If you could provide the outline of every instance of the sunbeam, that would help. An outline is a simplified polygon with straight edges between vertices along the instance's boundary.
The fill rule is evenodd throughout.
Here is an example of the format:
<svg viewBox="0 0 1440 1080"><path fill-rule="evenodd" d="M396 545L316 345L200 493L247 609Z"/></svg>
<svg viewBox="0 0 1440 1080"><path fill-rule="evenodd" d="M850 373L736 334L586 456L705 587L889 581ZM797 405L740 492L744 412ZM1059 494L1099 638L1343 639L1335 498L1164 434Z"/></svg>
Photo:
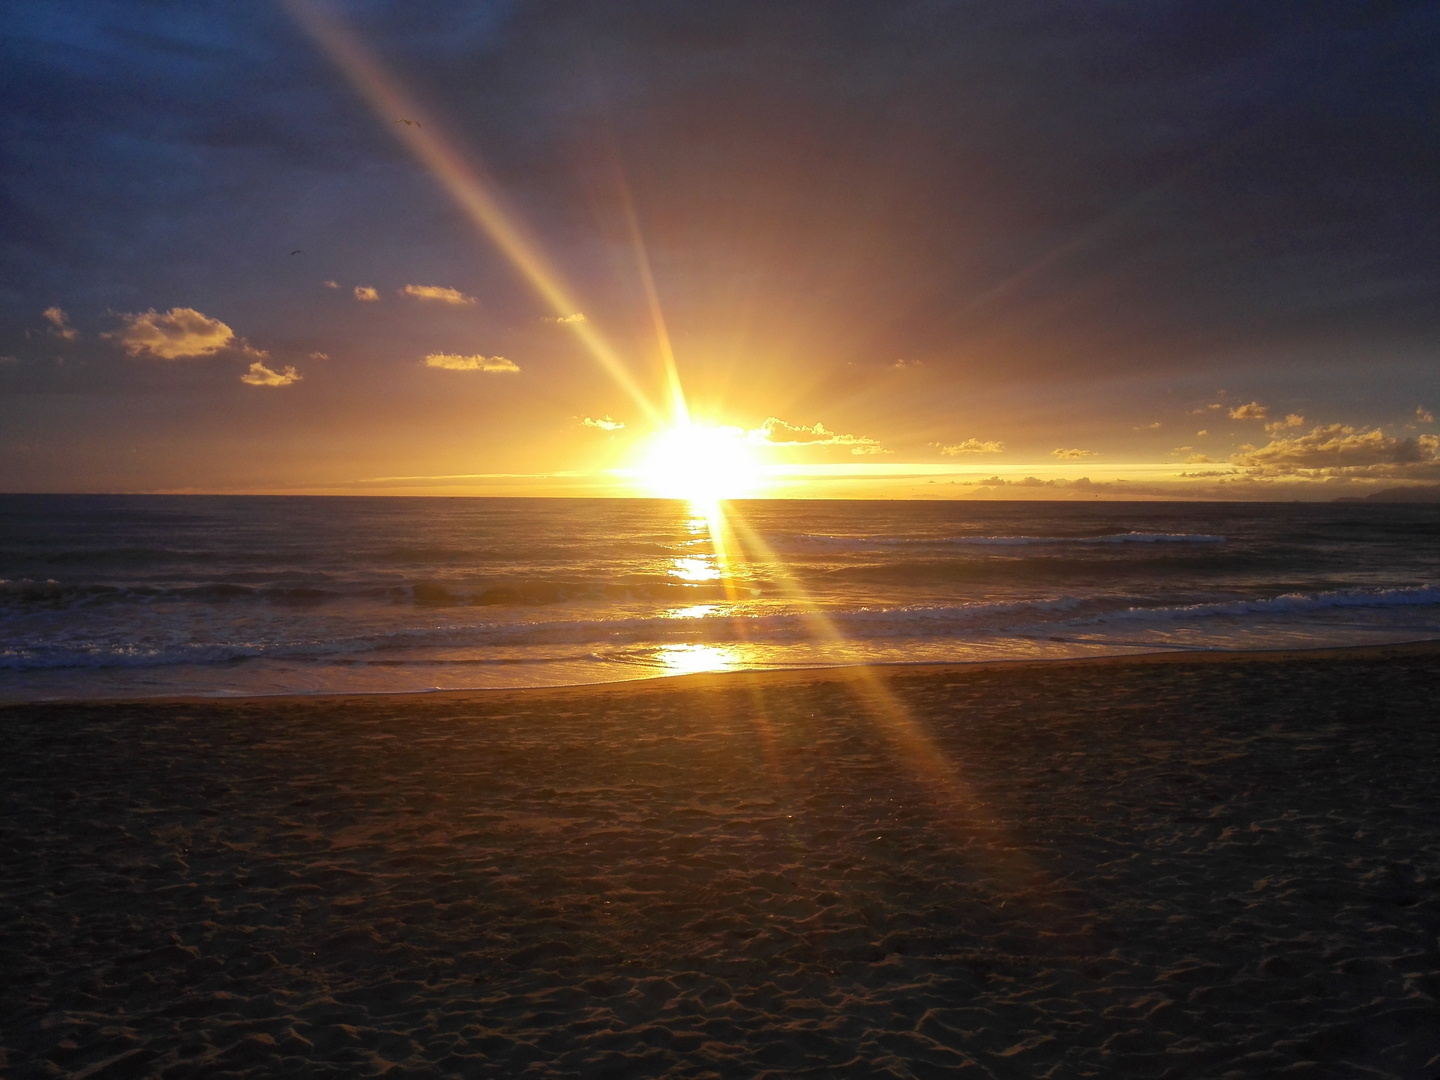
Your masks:
<svg viewBox="0 0 1440 1080"><path fill-rule="evenodd" d="M506 209L491 184L484 179L479 168L441 134L438 120L396 127L390 122L394 116L415 116L421 112L412 95L338 15L312 0L284 0L285 6L339 68L385 124L447 190L470 219L507 257L560 318L579 310L560 274L551 266L538 245L513 212ZM634 378L627 365L589 320L565 321L593 357L653 423L663 422L662 414Z"/></svg>
<svg viewBox="0 0 1440 1080"><path fill-rule="evenodd" d="M673 423L679 428L690 424L690 416L671 341L653 275L650 260L625 174L617 159L615 166L615 176L638 270L645 293L655 335L658 352L663 365L669 391Z"/></svg>
<svg viewBox="0 0 1440 1080"><path fill-rule="evenodd" d="M856 701L916 777L921 780L951 829L961 833L977 822L994 823L959 770L877 672L868 664L858 663L848 667L842 677L853 687ZM711 537L733 534L739 542L725 545L728 553L725 565L728 573L737 558L758 556L786 596L801 611L814 639L844 647L848 640L765 540L732 506L728 513L718 500L712 511ZM999 868L1012 875L1029 868L1021 861Z"/></svg>
<svg viewBox="0 0 1440 1080"><path fill-rule="evenodd" d="M638 218L622 171L616 164L617 185L666 380L670 414L668 419L638 384L631 371L588 320L567 323L606 372L630 395L656 429L637 474L652 495L687 500L706 521L717 572L729 599L737 598L732 564L736 545L758 553L804 616L816 640L844 647L843 635L754 530L723 508L722 500L754 494L761 471L740 430L692 423ZM579 308L534 239L472 163L440 133L440 123L432 119L399 127L387 124L559 315ZM857 699L957 825L977 813L977 803L953 766L879 676L863 665L856 669ZM286 0L286 5L383 120L422 113L396 77L334 13L309 0ZM706 645L674 650L664 659L668 671L682 671L729 666L730 657ZM731 533L741 540L740 546L727 542Z"/></svg>

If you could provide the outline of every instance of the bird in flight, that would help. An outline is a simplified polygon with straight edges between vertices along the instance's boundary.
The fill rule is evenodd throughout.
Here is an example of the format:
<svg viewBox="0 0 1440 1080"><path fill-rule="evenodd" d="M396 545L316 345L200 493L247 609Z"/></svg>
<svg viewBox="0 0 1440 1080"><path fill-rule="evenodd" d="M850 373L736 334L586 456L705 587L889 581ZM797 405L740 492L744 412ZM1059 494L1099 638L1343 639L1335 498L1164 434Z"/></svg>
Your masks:
<svg viewBox="0 0 1440 1080"><path fill-rule="evenodd" d="M403 123L408 126L413 125L417 127L423 126L419 122L409 119L401 118L393 121L393 123Z"/></svg>
<svg viewBox="0 0 1440 1080"><path fill-rule="evenodd" d="M303 253L302 250L298 249L294 250L290 253L293 257L293 255Z"/></svg>

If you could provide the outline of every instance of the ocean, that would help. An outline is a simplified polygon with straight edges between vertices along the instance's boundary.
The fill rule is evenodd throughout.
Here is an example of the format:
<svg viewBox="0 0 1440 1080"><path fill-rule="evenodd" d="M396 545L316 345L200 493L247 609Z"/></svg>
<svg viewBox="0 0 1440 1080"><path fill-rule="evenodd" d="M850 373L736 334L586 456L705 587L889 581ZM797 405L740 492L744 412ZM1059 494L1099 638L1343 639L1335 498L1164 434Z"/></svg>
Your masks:
<svg viewBox="0 0 1440 1080"><path fill-rule="evenodd" d="M438 498L0 495L0 700L378 692L574 684L731 669L1067 657L1173 650L1256 649L1373 644L1440 637L1440 505L747 501L725 504L723 524L685 503L660 500Z"/></svg>

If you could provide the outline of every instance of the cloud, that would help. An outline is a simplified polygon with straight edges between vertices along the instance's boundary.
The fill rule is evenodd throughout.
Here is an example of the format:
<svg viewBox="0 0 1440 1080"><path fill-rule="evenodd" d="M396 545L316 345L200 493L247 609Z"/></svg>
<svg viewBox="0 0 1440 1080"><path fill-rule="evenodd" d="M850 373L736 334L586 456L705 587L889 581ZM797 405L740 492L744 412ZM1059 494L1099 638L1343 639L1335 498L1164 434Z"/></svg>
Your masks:
<svg viewBox="0 0 1440 1080"><path fill-rule="evenodd" d="M930 445L938 447L942 456L953 456L973 454L1002 453L1006 447L1002 441L982 441L975 438L969 438L960 443L949 445L942 445L934 442Z"/></svg>
<svg viewBox="0 0 1440 1080"><path fill-rule="evenodd" d="M1069 449L1061 448L1057 448L1051 452L1056 457L1064 459L1078 459L1098 455L1097 451L1074 448Z"/></svg>
<svg viewBox="0 0 1440 1080"><path fill-rule="evenodd" d="M1071 482L1063 479L1042 480L1034 476L1028 476L1020 480L1013 480L1003 479L997 475L984 480L973 482L973 486L988 487L1053 487L1070 486ZM1090 482L1087 477L1073 483L1087 487Z"/></svg>
<svg viewBox="0 0 1440 1080"><path fill-rule="evenodd" d="M542 321L547 323L556 324L567 324L582 323L587 321L586 316L582 313L576 312L569 315L554 317L545 317Z"/></svg>
<svg viewBox="0 0 1440 1080"><path fill-rule="evenodd" d="M1161 422L1157 421L1141 427L1137 427L1133 430L1139 431L1144 430L1158 430L1163 426Z"/></svg>
<svg viewBox="0 0 1440 1080"><path fill-rule="evenodd" d="M476 301L475 297L468 296L453 288L408 284L401 290L402 294L424 301L433 301L458 306L467 306L474 305Z"/></svg>
<svg viewBox="0 0 1440 1080"><path fill-rule="evenodd" d="M1196 432L1196 437L1204 437L1209 435L1208 429L1201 429Z"/></svg>
<svg viewBox="0 0 1440 1080"><path fill-rule="evenodd" d="M53 306L43 311L43 317L52 324L51 334L65 340L75 340L78 336L78 331L70 325L67 314L58 306Z"/></svg>
<svg viewBox="0 0 1440 1080"><path fill-rule="evenodd" d="M1265 425L1265 431L1270 435L1274 436L1288 429L1303 427L1305 419L1302 415L1293 413L1288 415L1282 420L1276 420Z"/></svg>
<svg viewBox="0 0 1440 1080"><path fill-rule="evenodd" d="M782 446L842 445L851 447L851 454L863 455L888 453L877 440L869 437L838 433L827 430L820 421L810 426L792 424L772 416L766 419L759 428L750 431L746 434L750 441Z"/></svg>
<svg viewBox="0 0 1440 1080"><path fill-rule="evenodd" d="M173 308L163 315L152 309L140 314L123 314L119 316L125 324L123 329L102 336L118 341L130 356L145 354L162 359L174 359L209 356L235 343L234 333L224 322L209 317L191 308Z"/></svg>
<svg viewBox="0 0 1440 1080"><path fill-rule="evenodd" d="M1388 476L1427 471L1436 464L1440 438L1434 435L1422 435L1417 438L1402 438L1385 435L1382 429L1364 430L1348 425L1334 424L1314 427L1310 433L1292 438L1276 438L1263 447L1243 446L1230 458L1233 464L1251 469L1254 476L1300 475L1305 476L1340 476L1355 473Z"/></svg>
<svg viewBox="0 0 1440 1080"><path fill-rule="evenodd" d="M324 288L339 290L340 286L336 281L332 280L328 280L323 283Z"/></svg>
<svg viewBox="0 0 1440 1080"><path fill-rule="evenodd" d="M1433 414L1422 406L1417 406L1415 412L1415 416L1418 423L1425 424L1435 423Z"/></svg>
<svg viewBox="0 0 1440 1080"><path fill-rule="evenodd" d="M1186 458L1185 464L1209 464L1214 463L1212 458L1204 454L1194 454Z"/></svg>
<svg viewBox="0 0 1440 1080"><path fill-rule="evenodd" d="M253 386L278 387L287 386L299 381L303 378L293 366L287 366L280 372L273 371L257 360L251 364L247 373L240 376L240 381Z"/></svg>
<svg viewBox="0 0 1440 1080"><path fill-rule="evenodd" d="M324 352L317 351L309 354L309 358L313 360L327 360L330 358L328 354Z"/></svg>
<svg viewBox="0 0 1440 1080"><path fill-rule="evenodd" d="M477 371L485 373L518 373L521 369L510 360L500 356L487 357L482 355L464 356L440 353L427 355L424 362L428 367L458 371Z"/></svg>
<svg viewBox="0 0 1440 1080"><path fill-rule="evenodd" d="M375 288L367 286L356 286L353 291L357 301L366 302L378 302L380 298L378 291Z"/></svg>
<svg viewBox="0 0 1440 1080"><path fill-rule="evenodd" d="M0 365L19 364L19 358L14 356L4 355L0 357Z"/></svg>
<svg viewBox="0 0 1440 1080"><path fill-rule="evenodd" d="M923 366L924 362L920 360L900 358L894 361L891 367L895 369L900 370L919 367Z"/></svg>
<svg viewBox="0 0 1440 1080"><path fill-rule="evenodd" d="M597 419L586 416L582 420L583 426L608 431L613 431L625 428L625 423L613 419L607 414L603 418Z"/></svg>
<svg viewBox="0 0 1440 1080"><path fill-rule="evenodd" d="M1268 415L1268 408L1254 401L1239 406L1230 408L1228 414L1231 419L1251 419L1264 420Z"/></svg>

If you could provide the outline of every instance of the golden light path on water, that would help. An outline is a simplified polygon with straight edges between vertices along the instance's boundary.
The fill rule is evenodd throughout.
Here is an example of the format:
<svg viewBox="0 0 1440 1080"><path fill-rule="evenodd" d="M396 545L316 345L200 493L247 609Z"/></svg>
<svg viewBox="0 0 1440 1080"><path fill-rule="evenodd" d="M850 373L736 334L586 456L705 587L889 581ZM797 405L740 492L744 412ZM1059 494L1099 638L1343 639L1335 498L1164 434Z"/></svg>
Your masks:
<svg viewBox="0 0 1440 1080"><path fill-rule="evenodd" d="M625 362L588 320L566 321L595 361L632 399L656 429L650 468L666 496L690 500L693 508L692 526L702 521L711 543L711 566L685 559L679 569L696 580L719 580L729 601L739 599L732 563L739 557L762 562L818 640L845 650L845 637L758 533L735 514L726 514L722 499L744 493L746 478L733 475L736 470L753 472L756 466L735 449L738 430L692 423L636 215L621 177L625 211L663 365L671 409L668 420L644 391ZM495 243L560 318L579 310L562 278L470 160L444 138L439 121L432 117L419 124L395 124L395 120L423 115L414 98L334 11L316 0L282 0L292 15L348 78L384 124L440 182L479 229ZM953 829L988 817L960 772L874 669L861 663L846 670L852 698L865 710L896 754L919 777ZM738 645L688 644L663 648L656 659L673 674L745 668L745 619L732 619ZM757 722L768 739L765 702L758 683L751 683Z"/></svg>

